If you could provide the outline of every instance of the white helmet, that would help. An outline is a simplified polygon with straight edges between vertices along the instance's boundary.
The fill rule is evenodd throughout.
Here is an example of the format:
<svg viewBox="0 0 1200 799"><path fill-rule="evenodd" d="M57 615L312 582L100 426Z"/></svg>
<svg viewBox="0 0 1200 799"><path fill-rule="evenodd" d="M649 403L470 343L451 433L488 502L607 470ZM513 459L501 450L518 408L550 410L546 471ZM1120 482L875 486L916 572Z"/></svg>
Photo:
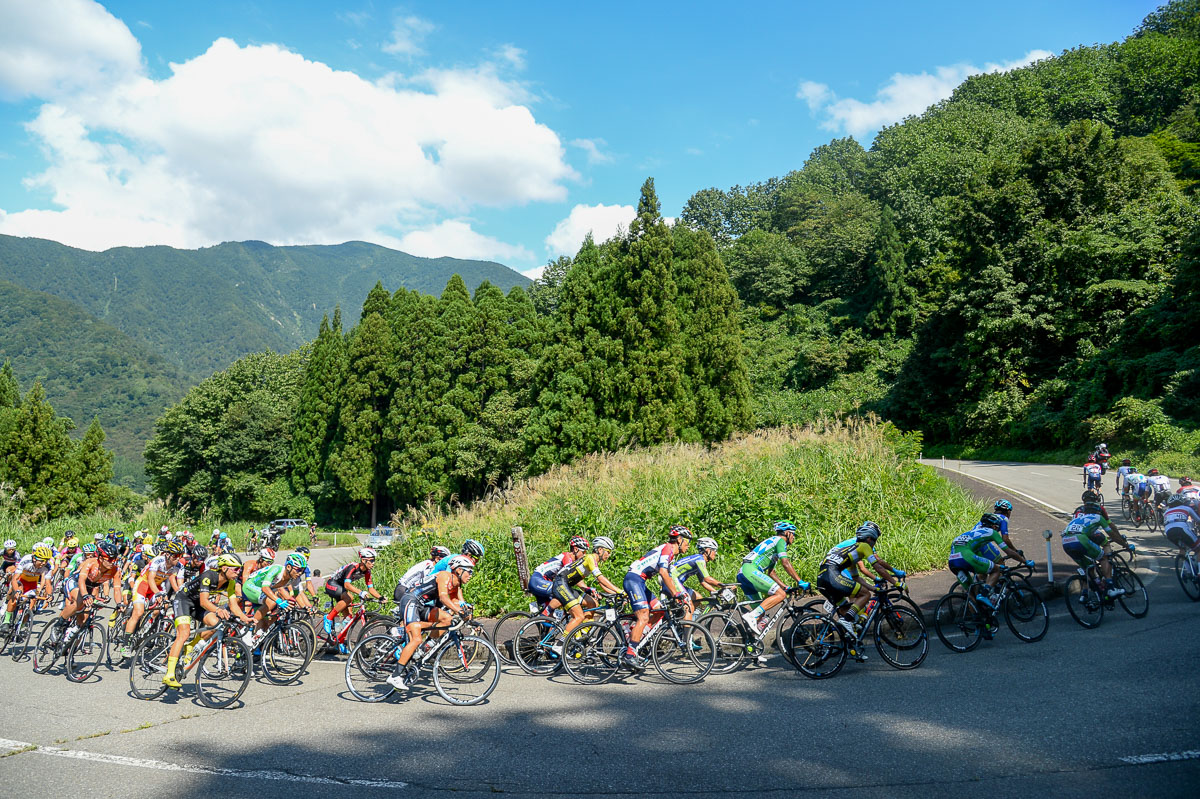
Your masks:
<svg viewBox="0 0 1200 799"><path fill-rule="evenodd" d="M358 550L358 555L360 559L375 559L377 556L375 550L369 547L364 547Z"/></svg>
<svg viewBox="0 0 1200 799"><path fill-rule="evenodd" d="M50 546L53 544L53 540L51 537L47 537L43 539L41 543L45 545Z"/></svg>
<svg viewBox="0 0 1200 799"><path fill-rule="evenodd" d="M16 543L14 539L9 539L4 542L4 549L13 549L16 547Z"/></svg>
<svg viewBox="0 0 1200 799"><path fill-rule="evenodd" d="M698 540L697 545L698 549L712 549L714 552L718 550L718 546L716 541L709 537L703 537Z"/></svg>
<svg viewBox="0 0 1200 799"><path fill-rule="evenodd" d="M220 532L219 528L215 528L211 531L213 536L217 536L221 533Z"/></svg>
<svg viewBox="0 0 1200 799"><path fill-rule="evenodd" d="M614 542L609 538L605 536L598 536L593 539L592 546L593 551L597 551L600 549L606 549L610 551L614 550L615 548Z"/></svg>
<svg viewBox="0 0 1200 799"><path fill-rule="evenodd" d="M205 561L204 565L206 569L212 570L217 568L218 555L210 555Z"/></svg>
<svg viewBox="0 0 1200 799"><path fill-rule="evenodd" d="M475 567L473 562L468 557L461 555L457 555L452 558L448 564L448 571L452 572L460 568L465 568L473 573Z"/></svg>

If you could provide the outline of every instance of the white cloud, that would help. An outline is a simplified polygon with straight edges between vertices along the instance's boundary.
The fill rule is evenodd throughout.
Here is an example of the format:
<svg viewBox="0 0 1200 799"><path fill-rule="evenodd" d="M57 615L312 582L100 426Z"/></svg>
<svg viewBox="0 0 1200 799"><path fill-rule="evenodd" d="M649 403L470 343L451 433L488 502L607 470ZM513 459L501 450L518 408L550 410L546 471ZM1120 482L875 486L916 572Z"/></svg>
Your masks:
<svg viewBox="0 0 1200 799"><path fill-rule="evenodd" d="M92 0L0 0L0 97L10 99L31 96L46 98L59 96L68 91L81 91L125 80L141 71L141 52L139 44L126 25Z"/></svg>
<svg viewBox="0 0 1200 799"><path fill-rule="evenodd" d="M589 205L579 204L572 209L568 217L558 222L554 229L545 239L546 248L552 257L563 255L574 256L589 232L597 243L604 241L612 237L621 229L627 229L637 214L635 208L630 205Z"/></svg>
<svg viewBox="0 0 1200 799"><path fill-rule="evenodd" d="M382 47L383 51L389 54L411 58L425 53L420 45L424 38L435 29L434 24L428 21L413 15L396 17L390 39Z"/></svg>
<svg viewBox="0 0 1200 799"><path fill-rule="evenodd" d="M27 127L44 151L49 167L25 182L48 193L58 210L11 211L0 217L0 233L46 237L89 249L162 243L186 248L251 237L281 244L387 239L381 231L423 229L442 216L461 216L476 206L500 207L566 199L564 181L577 178L554 131L534 119L524 86L501 79L492 65L456 70L430 70L407 80L394 76L374 82L305 58L276 45L243 46L219 38L206 52L172 67L170 76L156 81L142 72L137 44L114 49L112 36L81 43L63 64L99 63L97 79L85 87L70 84L55 45L47 42L32 61L47 64L36 70L2 72L6 84L49 100ZM489 257L521 254L496 241ZM39 21L48 31L56 28L48 10ZM451 241L447 236L416 241Z"/></svg>
<svg viewBox="0 0 1200 799"><path fill-rule="evenodd" d="M573 139L570 144L575 147L581 149L585 152L588 163L592 165L610 163L614 160L613 156L601 150L608 145L604 139Z"/></svg>
<svg viewBox="0 0 1200 799"><path fill-rule="evenodd" d="M504 44L496 53L497 57L508 64L512 68L519 71L524 69L525 65L525 57L526 51L511 44Z"/></svg>
<svg viewBox="0 0 1200 799"><path fill-rule="evenodd" d="M527 262L534 258L524 246L510 244L474 231L467 220L452 219L443 221L428 229L410 232L401 237L397 243L398 248L411 254L426 257L438 257L445 256L468 259Z"/></svg>
<svg viewBox="0 0 1200 799"><path fill-rule="evenodd" d="M829 130L844 131L860 139L884 126L921 113L930 106L950 96L955 88L969 76L986 72L1005 72L1054 55L1046 50L1032 50L1022 58L1000 64L988 63L982 69L968 63L936 67L932 74L925 72L914 74L896 73L877 91L875 100L866 102L853 98L839 98L827 85L811 81L802 81L795 96L806 102L812 112L826 115L821 127Z"/></svg>

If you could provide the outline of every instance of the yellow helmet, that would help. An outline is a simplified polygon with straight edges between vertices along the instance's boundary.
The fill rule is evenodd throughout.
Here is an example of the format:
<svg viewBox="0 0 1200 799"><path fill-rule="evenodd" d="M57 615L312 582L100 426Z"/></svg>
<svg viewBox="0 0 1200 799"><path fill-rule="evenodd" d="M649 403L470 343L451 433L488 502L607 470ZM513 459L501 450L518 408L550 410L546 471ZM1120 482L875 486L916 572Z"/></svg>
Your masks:
<svg viewBox="0 0 1200 799"><path fill-rule="evenodd" d="M75 547L79 545L79 541L74 535L65 540L65 547Z"/></svg>
<svg viewBox="0 0 1200 799"><path fill-rule="evenodd" d="M39 545L34 548L32 555L36 559L47 562L53 559L53 553L50 547L43 545Z"/></svg>

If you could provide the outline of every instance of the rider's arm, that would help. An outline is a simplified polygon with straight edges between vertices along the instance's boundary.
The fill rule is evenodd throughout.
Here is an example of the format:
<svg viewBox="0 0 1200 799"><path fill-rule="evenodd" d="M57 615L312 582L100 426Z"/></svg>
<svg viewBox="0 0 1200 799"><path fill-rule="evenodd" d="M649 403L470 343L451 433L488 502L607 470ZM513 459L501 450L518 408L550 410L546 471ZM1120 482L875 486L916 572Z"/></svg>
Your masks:
<svg viewBox="0 0 1200 799"><path fill-rule="evenodd" d="M684 593L680 584L666 567L659 567L658 573L663 586L672 597L681 597Z"/></svg>
<svg viewBox="0 0 1200 799"><path fill-rule="evenodd" d="M885 581L894 585L898 583L898 578L893 568L883 559L877 556L871 565L874 571Z"/></svg>
<svg viewBox="0 0 1200 799"><path fill-rule="evenodd" d="M451 574L447 571L439 572L435 579L437 584L439 601L441 605L452 611L453 613L462 614L463 610L460 603L453 598L450 594L448 585Z"/></svg>

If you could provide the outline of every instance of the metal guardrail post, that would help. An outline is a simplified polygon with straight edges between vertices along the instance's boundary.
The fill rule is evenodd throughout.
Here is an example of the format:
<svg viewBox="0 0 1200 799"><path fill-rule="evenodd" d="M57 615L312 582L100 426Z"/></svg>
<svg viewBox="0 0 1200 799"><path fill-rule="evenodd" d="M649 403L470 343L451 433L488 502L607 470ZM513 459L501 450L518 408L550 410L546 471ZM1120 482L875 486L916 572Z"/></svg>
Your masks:
<svg viewBox="0 0 1200 799"><path fill-rule="evenodd" d="M1053 534L1051 530L1047 529L1043 534L1046 541L1046 556L1047 579L1048 583L1053 584L1054 580L1052 560L1052 552L1051 543Z"/></svg>

